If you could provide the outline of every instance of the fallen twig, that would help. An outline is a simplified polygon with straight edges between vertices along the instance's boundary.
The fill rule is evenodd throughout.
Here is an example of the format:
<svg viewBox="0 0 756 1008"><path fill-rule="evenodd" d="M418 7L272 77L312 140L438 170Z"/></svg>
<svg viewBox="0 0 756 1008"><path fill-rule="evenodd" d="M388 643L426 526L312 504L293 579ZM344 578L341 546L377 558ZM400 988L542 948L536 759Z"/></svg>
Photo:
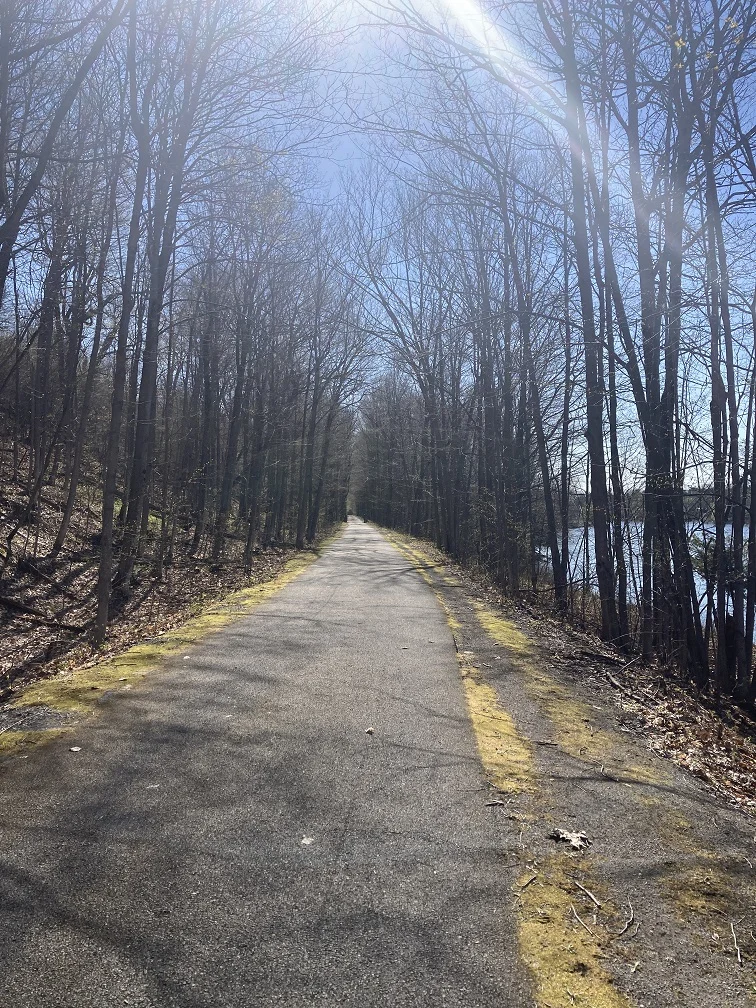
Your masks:
<svg viewBox="0 0 756 1008"><path fill-rule="evenodd" d="M61 594L76 602L80 602L81 599L55 579L45 573L36 565L31 561L27 559L24 563L25 568L31 573L45 582Z"/></svg>
<svg viewBox="0 0 756 1008"><path fill-rule="evenodd" d="M628 906L630 911L630 915L627 919L622 929L618 932L617 937L622 937L628 930L635 920L633 907L630 901L628 901Z"/></svg>
<svg viewBox="0 0 756 1008"><path fill-rule="evenodd" d="M588 927L579 915L576 910L573 904L571 904L571 910L574 916L577 921L594 939L598 936Z"/></svg>
<svg viewBox="0 0 756 1008"><path fill-rule="evenodd" d="M616 655L600 652L593 650L580 649L577 653L578 657L583 657L593 661L598 661L605 664L609 663L612 664L617 665L621 664L621 659Z"/></svg>
<svg viewBox="0 0 756 1008"><path fill-rule="evenodd" d="M597 906L595 907L601 908L602 904L598 900L593 893L578 882L573 879L574 884Z"/></svg>
<svg viewBox="0 0 756 1008"><path fill-rule="evenodd" d="M734 926L734 922L730 922L730 927L733 939L734 948L736 952L739 965L742 964L741 950L738 943Z"/></svg>
<svg viewBox="0 0 756 1008"><path fill-rule="evenodd" d="M599 769L600 774L606 779L616 783L621 783L620 779L612 774L606 771L604 765L602 764Z"/></svg>
<svg viewBox="0 0 756 1008"><path fill-rule="evenodd" d="M0 596L0 604L12 610L17 612L30 621L42 625L65 630L76 633L82 632L84 628L70 624L57 620L38 610L28 606L14 599L4 596Z"/></svg>
<svg viewBox="0 0 756 1008"><path fill-rule="evenodd" d="M604 670L604 674L611 684L620 692L630 696L632 695L629 690L620 683L608 670Z"/></svg>
<svg viewBox="0 0 756 1008"><path fill-rule="evenodd" d="M638 654L623 665L623 671L632 665L642 657L642 654Z"/></svg>

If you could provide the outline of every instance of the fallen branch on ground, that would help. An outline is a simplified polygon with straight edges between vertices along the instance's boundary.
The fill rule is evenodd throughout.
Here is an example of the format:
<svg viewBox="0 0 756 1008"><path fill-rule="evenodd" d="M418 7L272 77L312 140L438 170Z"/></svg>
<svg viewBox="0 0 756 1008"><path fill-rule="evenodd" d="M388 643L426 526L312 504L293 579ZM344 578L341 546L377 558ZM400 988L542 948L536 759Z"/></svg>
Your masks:
<svg viewBox="0 0 756 1008"><path fill-rule="evenodd" d="M618 932L617 937L622 937L633 923L635 921L634 912L632 905L630 901L628 901L628 906L630 911L630 915L627 919L622 929Z"/></svg>
<svg viewBox="0 0 756 1008"><path fill-rule="evenodd" d="M75 633L81 633L85 628L57 620L38 610L28 606L16 600L4 596L0 596L0 605L17 612L25 618L44 626L63 629Z"/></svg>

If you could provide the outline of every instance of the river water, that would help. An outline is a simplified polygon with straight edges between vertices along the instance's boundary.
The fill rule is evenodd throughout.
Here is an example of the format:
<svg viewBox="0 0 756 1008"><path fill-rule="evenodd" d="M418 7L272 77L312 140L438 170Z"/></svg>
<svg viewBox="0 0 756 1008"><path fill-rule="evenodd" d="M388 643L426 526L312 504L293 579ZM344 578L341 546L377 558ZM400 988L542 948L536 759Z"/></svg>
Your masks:
<svg viewBox="0 0 756 1008"><path fill-rule="evenodd" d="M589 585L592 591L597 591L593 529L589 527L587 537L584 527L569 530L569 581L575 585ZM633 605L639 598L642 580L642 545L643 525L639 522L629 522L625 527L624 554L628 572L628 601ZM713 525L691 522L686 524L694 557L703 556L705 548L709 554L713 549L715 531ZM695 579L698 595L704 612L706 586L705 579L696 572ZM728 544L732 526L728 525L725 530Z"/></svg>

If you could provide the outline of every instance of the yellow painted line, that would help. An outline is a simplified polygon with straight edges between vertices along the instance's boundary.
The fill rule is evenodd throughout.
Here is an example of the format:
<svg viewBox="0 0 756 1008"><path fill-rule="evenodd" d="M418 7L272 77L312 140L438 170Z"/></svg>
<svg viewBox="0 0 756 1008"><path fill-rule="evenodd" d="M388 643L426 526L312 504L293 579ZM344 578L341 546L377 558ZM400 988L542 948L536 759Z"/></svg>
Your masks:
<svg viewBox="0 0 756 1008"><path fill-rule="evenodd" d="M536 1008L631 1008L632 1003L618 990L603 963L611 936L600 923L581 924L572 909L582 895L572 880L579 874L582 885L599 891L587 870L587 861L574 862L561 855L525 872L518 880L516 918L520 953L531 975L536 995ZM491 783L502 792L542 795L540 787L536 787L536 771L529 741L518 733L514 719L501 705L496 691L485 682L471 652L457 650L464 692L481 762ZM495 641L509 651L530 678L532 693L537 684L542 701L552 697L551 714L557 714L554 704L566 699L574 703L555 724L561 738L574 749L585 747L587 729L575 736L571 719L584 716L585 710L548 676L548 682L540 681L532 671L529 640L511 623L477 600L469 600L481 626ZM454 635L462 627L428 574L427 567L437 567L423 552L398 536L388 534L388 538L417 568L433 589Z"/></svg>

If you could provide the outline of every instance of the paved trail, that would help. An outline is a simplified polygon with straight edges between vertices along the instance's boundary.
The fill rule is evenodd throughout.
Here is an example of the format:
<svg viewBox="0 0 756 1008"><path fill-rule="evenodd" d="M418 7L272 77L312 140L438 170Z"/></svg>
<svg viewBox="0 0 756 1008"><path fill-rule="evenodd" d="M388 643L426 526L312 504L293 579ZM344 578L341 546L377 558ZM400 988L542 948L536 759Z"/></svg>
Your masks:
<svg viewBox="0 0 756 1008"><path fill-rule="evenodd" d="M408 563L376 531L351 521L346 532L305 574L245 618L170 663L143 688L110 701L101 718L9 767L0 778L0 1004L4 1008L90 1008L165 1006L369 1005L521 1008L533 1003L517 953L507 859L512 832L484 806L483 777L464 703L451 633L430 589Z"/></svg>

